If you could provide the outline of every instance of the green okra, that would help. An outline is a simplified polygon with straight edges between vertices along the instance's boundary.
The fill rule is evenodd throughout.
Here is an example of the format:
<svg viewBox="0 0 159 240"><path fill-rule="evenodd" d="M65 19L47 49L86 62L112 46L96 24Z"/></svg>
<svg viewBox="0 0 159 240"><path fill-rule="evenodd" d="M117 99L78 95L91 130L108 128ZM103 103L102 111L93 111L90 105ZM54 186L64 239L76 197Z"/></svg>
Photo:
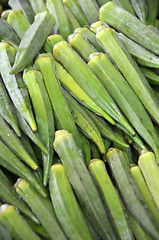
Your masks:
<svg viewBox="0 0 159 240"><path fill-rule="evenodd" d="M100 10L100 19L108 24L112 27L126 35L128 37L136 42L142 46L148 49L154 53L159 54L159 36L152 31L146 24L142 23L139 19L128 12L124 9L116 5L112 2L108 2L108 3L101 7Z"/></svg>
<svg viewBox="0 0 159 240"><path fill-rule="evenodd" d="M140 192L142 195L142 196L147 204L147 205L153 216L155 220L157 225L159 225L159 212L157 207L153 199L153 196L152 196L150 191L149 190L143 175L138 165L132 165L130 169L132 175L135 181L138 188L139 188Z"/></svg>
<svg viewBox="0 0 159 240"><path fill-rule="evenodd" d="M30 23L31 24L34 20L35 13L34 12L30 4L29 0L9 0L8 3L10 7L14 10L18 9L22 10L24 14L27 18Z"/></svg>
<svg viewBox="0 0 159 240"><path fill-rule="evenodd" d="M19 45L20 41L19 37L18 36L14 30L5 20L1 19L0 20L0 39L8 39L17 45Z"/></svg>
<svg viewBox="0 0 159 240"><path fill-rule="evenodd" d="M57 76L60 81L73 95L80 103L84 105L91 110L99 115L103 116L106 119L113 124L115 124L114 120L107 115L88 95L78 84L66 70L63 66L56 61L55 62L55 67Z"/></svg>
<svg viewBox="0 0 159 240"><path fill-rule="evenodd" d="M94 122L98 128L102 136L112 141L116 142L120 145L124 147L128 147L129 145L127 144L121 139L120 138L114 131L114 129L102 118L96 114L95 114L86 108L85 109L86 111L90 117Z"/></svg>
<svg viewBox="0 0 159 240"><path fill-rule="evenodd" d="M100 20L100 21L95 22L90 25L90 29L95 35L99 30L99 29L107 27L109 27L109 25L105 23L105 22ZM101 50L102 52L104 51L102 50Z"/></svg>
<svg viewBox="0 0 159 240"><path fill-rule="evenodd" d="M151 213L148 209L147 205L144 200L131 174L128 162L127 161L124 156L123 152L118 149L114 148L112 148L108 151L107 156L108 162L114 176L124 203L130 212L142 228L153 238L157 240L159 236L159 232L158 228L155 224L155 222Z"/></svg>
<svg viewBox="0 0 159 240"><path fill-rule="evenodd" d="M99 149L95 143L91 141L90 140L91 154L92 158L100 159L101 157L101 155Z"/></svg>
<svg viewBox="0 0 159 240"><path fill-rule="evenodd" d="M100 7L110 1L108 0L97 0L97 2Z"/></svg>
<svg viewBox="0 0 159 240"><path fill-rule="evenodd" d="M158 9L159 5L158 0L151 0L153 1L149 0L146 0L147 4L147 24L150 25L154 25L155 21L157 18Z"/></svg>
<svg viewBox="0 0 159 240"><path fill-rule="evenodd" d="M3 10L1 14L1 19L5 20L6 22L7 20L7 18L9 14L12 10L10 9L6 9L8 10Z"/></svg>
<svg viewBox="0 0 159 240"><path fill-rule="evenodd" d="M130 146L126 148L122 146L121 147L118 143L114 142L113 143L113 147L116 148L117 148L122 151L126 159L129 164L132 162L132 155L131 148ZM124 137L123 130L122 132L119 128L115 128L114 131L116 133L120 136L120 140L121 138L124 142L125 140L125 143L129 141L126 141L125 136Z"/></svg>
<svg viewBox="0 0 159 240"><path fill-rule="evenodd" d="M68 42L72 48L76 50L83 59L87 62L89 61L89 55L97 51L96 50L93 46L90 45L90 44L79 32L74 34L69 35L68 40Z"/></svg>
<svg viewBox="0 0 159 240"><path fill-rule="evenodd" d="M70 11L74 16L82 27L89 24L89 22L85 14L80 6L77 1L78 0L63 0L64 5L67 6Z"/></svg>
<svg viewBox="0 0 159 240"><path fill-rule="evenodd" d="M15 110L18 121L19 126L20 128L23 132L24 133L33 141L31 142L34 142L43 152L48 153L47 149L46 148L40 139L39 135L36 130L36 132L33 132L32 130L26 121L21 113L16 109Z"/></svg>
<svg viewBox="0 0 159 240"><path fill-rule="evenodd" d="M47 195L45 190L42 186L42 184L39 184L39 183L36 178L28 167L21 162L17 156L1 141L0 142L0 165L2 166L11 172L15 174L20 177L24 178L25 179L32 184L35 188L42 196L46 197Z"/></svg>
<svg viewBox="0 0 159 240"><path fill-rule="evenodd" d="M133 15L135 15L134 9L131 2L128 0L112 0L113 3L116 3L114 4L122 8Z"/></svg>
<svg viewBox="0 0 159 240"><path fill-rule="evenodd" d="M38 160L35 153L32 145L33 145L29 139L29 137L22 132L20 139L22 144L26 150L29 154L36 164L38 164ZM35 172L33 169L33 173L36 177L40 184L42 183L42 170L39 166L38 168Z"/></svg>
<svg viewBox="0 0 159 240"><path fill-rule="evenodd" d="M109 54L125 78L147 110L156 121L159 121L159 103L152 90L147 80L142 73L139 68L139 67L124 47L122 43L119 39L117 33L111 28L106 28L102 30L96 35L97 38L100 42L105 51Z"/></svg>
<svg viewBox="0 0 159 240"><path fill-rule="evenodd" d="M128 210L126 211L127 213L130 226L131 227L136 240L142 240L140 239L145 240L152 240L152 239L149 234L146 233L143 229L138 223L129 211Z"/></svg>
<svg viewBox="0 0 159 240"><path fill-rule="evenodd" d="M34 232L36 233L42 238L46 240L49 240L50 238L41 224L37 224L30 220L31 219L25 218L25 220Z"/></svg>
<svg viewBox="0 0 159 240"><path fill-rule="evenodd" d="M25 221L14 206L6 204L3 204L0 208L0 221L5 228L10 232L12 237L15 239L21 239L25 240L29 239L36 240L40 240L40 239L31 229L26 223Z"/></svg>
<svg viewBox="0 0 159 240"><path fill-rule="evenodd" d="M22 135L21 134L16 118L12 107L11 102L9 99L8 94L6 90L2 81L2 79L0 76L0 114L3 119L12 127L18 136Z"/></svg>
<svg viewBox="0 0 159 240"><path fill-rule="evenodd" d="M34 22L33 22L25 33L19 45L19 47L16 53L14 65L12 67L10 73L13 74L17 73L21 71L28 65L32 62L33 59L41 48L45 42L45 41L50 33L55 23L55 20L53 16L47 11L39 13L35 16L35 18Z"/></svg>
<svg viewBox="0 0 159 240"><path fill-rule="evenodd" d="M54 120L52 108L49 97L46 90L43 80L43 76L42 75L39 71L35 70L31 70L26 72L23 76L24 81L25 81L27 87L31 98L34 110L38 130L37 130L42 141L42 142L47 149L49 153L43 153L42 151L43 167L43 183L45 187L47 184L48 179L51 165L52 165L53 155L53 150L54 130Z"/></svg>
<svg viewBox="0 0 159 240"><path fill-rule="evenodd" d="M137 63L146 67L158 68L159 66L159 57L154 54L148 50L146 49L142 46L130 39L123 34L122 33L118 33L118 38L120 39L127 50L135 59Z"/></svg>
<svg viewBox="0 0 159 240"><path fill-rule="evenodd" d="M7 19L8 24L10 24L13 28L21 40L23 36L27 30L30 26L30 23L29 22L23 13L22 10L18 9L19 10L14 10L10 11L10 12Z"/></svg>
<svg viewBox="0 0 159 240"><path fill-rule="evenodd" d="M37 219L25 204L20 200L18 195L15 190L12 184L4 173L3 173L0 168L0 198L4 200L3 201L7 203L15 206L21 212L34 221L34 222L39 223L39 221Z"/></svg>
<svg viewBox="0 0 159 240"><path fill-rule="evenodd" d="M97 21L99 19L99 15L98 10L99 12L99 7L97 3L95 2L97 1L89 0L77 0L78 4L80 5L86 16L90 24L91 23Z"/></svg>
<svg viewBox="0 0 159 240"><path fill-rule="evenodd" d="M97 105L118 122L119 122L133 135L135 134L132 128L128 122L122 114L112 98L103 86L99 79L96 76L87 65L75 51L71 48L67 42L63 41L61 42L56 44L53 50L53 54L56 60L60 62L80 86L89 96L93 100L94 100Z"/></svg>
<svg viewBox="0 0 159 240"><path fill-rule="evenodd" d="M86 164L88 167L88 164L91 159L91 153L90 142L88 138L84 135L85 134L79 131L80 138L83 146L84 158Z"/></svg>
<svg viewBox="0 0 159 240"><path fill-rule="evenodd" d="M66 238L61 227L57 221L51 202L49 198L44 198L35 191L28 182L22 179L18 179L18 180L15 185L16 190L17 192L23 199L31 209L32 211L38 219L41 224L45 230L48 235L49 235L50 239L57 240L65 240Z"/></svg>
<svg viewBox="0 0 159 240"><path fill-rule="evenodd" d="M141 67L140 65L140 69L144 75L147 79L150 84L155 85L159 85L159 75L150 69L145 67Z"/></svg>
<svg viewBox="0 0 159 240"><path fill-rule="evenodd" d="M159 175L159 168L156 162L154 153L152 152L142 150L140 157L139 155L138 164L140 169L143 175L148 186L149 190L150 191L154 201L158 209L159 209L159 200L158 196L159 192L159 188L158 184L157 184L159 180L158 181Z"/></svg>
<svg viewBox="0 0 159 240"><path fill-rule="evenodd" d="M10 128L0 115L0 136L2 140L17 156L23 161L28 164L31 168L36 169L38 168L38 166L33 160L23 146L18 138Z"/></svg>
<svg viewBox="0 0 159 240"><path fill-rule="evenodd" d="M102 137L101 136L100 132L97 127L96 125L81 105L66 91L64 91L64 95L66 98L71 112L75 122L86 136L97 145L102 155L103 154L105 153L105 149Z"/></svg>
<svg viewBox="0 0 159 240"><path fill-rule="evenodd" d="M6 43L1 43L0 48L0 70L4 84L12 101L17 109L22 113L24 117L27 121L31 127L34 132L36 129L36 125L35 121L28 108L25 101L23 96L21 92L17 83L17 76L13 74L12 76L10 73L9 73L11 69L12 57L14 60L15 53L15 49L10 45Z"/></svg>
<svg viewBox="0 0 159 240"><path fill-rule="evenodd" d="M68 19L66 13L64 9L63 1L61 0L47 0L46 2L46 6L48 10L54 17L56 21L57 27L57 29L60 35L61 35L65 38L63 39L67 39L67 38L70 33L70 28ZM55 33L57 33L56 30Z"/></svg>
<svg viewBox="0 0 159 240"><path fill-rule="evenodd" d="M0 240L12 240L12 238L9 231L1 224L0 225Z"/></svg>
<svg viewBox="0 0 159 240"><path fill-rule="evenodd" d="M79 28L74 31L74 33L78 33L82 35L98 52L103 52L103 50L99 45L96 39L96 37L95 33L91 31L91 30L86 27L82 27L84 28Z"/></svg>
<svg viewBox="0 0 159 240"><path fill-rule="evenodd" d="M41 55L36 59L35 64L37 67L41 72L43 76L44 82L53 107L53 109L61 125L62 129L66 129L71 132L74 136L78 147L81 154L82 154L82 147L78 132L74 121L70 111L66 100L64 96L61 88L60 83L57 78L56 75L54 67L54 60L51 55L47 54L45 55Z"/></svg>
<svg viewBox="0 0 159 240"><path fill-rule="evenodd" d="M45 4L46 3L42 0L29 0L29 2L32 8L36 15L37 14L41 12L47 11Z"/></svg>
<svg viewBox="0 0 159 240"><path fill-rule="evenodd" d="M44 48L47 53L52 53L53 52L53 48L55 44L59 42L64 40L62 35L58 34L54 34L49 36L48 37L44 45Z"/></svg>
<svg viewBox="0 0 159 240"><path fill-rule="evenodd" d="M130 2L135 12L138 17L142 22L146 23L147 9L147 4L145 0L130 0Z"/></svg>
<svg viewBox="0 0 159 240"><path fill-rule="evenodd" d="M57 218L65 232L67 237L71 240L77 239L78 240L86 239L93 240L87 221L79 205L75 196L64 168L62 164L54 164L51 168L50 174L49 185L50 194L52 202Z"/></svg>
<svg viewBox="0 0 159 240"><path fill-rule="evenodd" d="M120 239L129 239L133 239L132 233L129 227L124 211L121 201L115 188L107 172L104 164L102 160L98 159L92 159L89 164L88 168L91 173L95 179L103 196L103 198L110 212L115 228Z"/></svg>
<svg viewBox="0 0 159 240"><path fill-rule="evenodd" d="M96 75L100 79L104 86L125 115L134 128L138 133L156 153L158 156L158 138L154 127L149 116L146 111L140 100L127 82L116 68L111 62L106 54L100 53L99 54L91 55L90 58L91 59L88 63L88 65ZM131 76L132 78L132 73Z"/></svg>
<svg viewBox="0 0 159 240"><path fill-rule="evenodd" d="M65 130L59 130L55 132L55 140L53 145L56 152L57 152L64 167L69 180L84 212L94 229L103 239L116 239L111 225L108 217L101 200L98 192L95 186L88 170L84 162L79 153L74 139L72 134Z"/></svg>
<svg viewBox="0 0 159 240"><path fill-rule="evenodd" d="M68 18L71 29L71 33L72 32L76 29L80 27L81 27L79 23L75 17L72 13L67 6L64 6L65 11Z"/></svg>

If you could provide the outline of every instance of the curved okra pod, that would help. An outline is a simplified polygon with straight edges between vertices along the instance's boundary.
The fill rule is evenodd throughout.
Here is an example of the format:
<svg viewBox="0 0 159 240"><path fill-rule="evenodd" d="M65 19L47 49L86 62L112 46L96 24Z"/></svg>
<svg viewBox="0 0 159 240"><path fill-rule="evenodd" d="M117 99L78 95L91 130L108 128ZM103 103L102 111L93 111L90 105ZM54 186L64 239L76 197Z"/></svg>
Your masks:
<svg viewBox="0 0 159 240"><path fill-rule="evenodd" d="M39 223L39 221L37 219L25 204L20 200L18 195L15 190L12 184L4 173L3 173L0 168L0 198L4 200L3 201L9 204L11 204L18 208L18 210L34 221L35 223Z"/></svg>
<svg viewBox="0 0 159 240"><path fill-rule="evenodd" d="M138 160L138 164L141 171L144 177L152 196L157 207L159 210L159 200L158 196L159 192L159 187L158 183L159 179L159 167L156 162L154 153L152 152L145 151L143 150Z"/></svg>
<svg viewBox="0 0 159 240"><path fill-rule="evenodd" d="M86 136L92 140L98 147L102 155L103 154L105 153L105 149L102 137L101 136L100 132L97 127L96 125L86 112L82 106L68 93L64 89L64 95L66 98L71 112L75 122Z"/></svg>
<svg viewBox="0 0 159 240"><path fill-rule="evenodd" d="M95 179L102 194L105 202L109 210L115 226L115 230L116 230L121 240L128 239L132 240L133 238L132 234L127 221L123 208L121 201L109 176L104 165L103 161L98 159L92 159L89 164L88 168L91 173Z"/></svg>
<svg viewBox="0 0 159 240"><path fill-rule="evenodd" d="M85 214L93 227L98 234L104 239L109 239L114 240L116 238L109 220L108 216L104 207L101 199L88 170L84 162L79 153L74 139L72 134L65 130L59 130L55 132L55 140L53 145L56 152L57 152L64 167L69 180L74 190L78 200Z"/></svg>
<svg viewBox="0 0 159 240"><path fill-rule="evenodd" d="M47 195L45 190L38 182L33 174L27 166L23 164L9 148L1 141L0 142L0 165L12 172L18 176L25 179L26 180L40 193L43 197L46 197Z"/></svg>
<svg viewBox="0 0 159 240"><path fill-rule="evenodd" d="M34 132L36 129L36 125L35 121L28 108L25 101L20 89L17 83L17 76L13 74L13 75L10 74L12 59L14 59L15 53L15 49L8 44L6 43L1 43L0 48L0 70L2 77L4 83L10 97L16 108L22 113L24 117L27 121L31 127Z"/></svg>
<svg viewBox="0 0 159 240"><path fill-rule="evenodd" d="M18 36L14 30L5 20L1 19L0 20L0 38L2 39L6 38L4 39L8 39L17 45L19 45L20 41L19 37Z"/></svg>
<svg viewBox="0 0 159 240"><path fill-rule="evenodd" d="M59 221L66 234L70 240L75 240L73 239L80 240L85 239L89 240L93 240L87 221L80 207L74 194L64 168L62 164L54 164L51 168L50 174L49 185L50 194L52 202L57 218ZM62 216L61 214L62 211Z"/></svg>
<svg viewBox="0 0 159 240"><path fill-rule="evenodd" d="M2 84L2 80L0 76L0 114L3 119L12 127L18 136L22 135L21 134L17 121L15 117L11 103L8 96L7 91L6 92L3 82Z"/></svg>
<svg viewBox="0 0 159 240"><path fill-rule="evenodd" d="M30 24L26 17L24 15L22 11L23 10L17 9L19 10L14 10L10 11L10 12L7 19L8 24L10 24L13 28L19 37L21 40L23 36L27 30L30 26Z"/></svg>
<svg viewBox="0 0 159 240"><path fill-rule="evenodd" d="M125 204L128 209L133 216L142 228L153 238L157 240L159 237L159 232L157 224L156 226L152 215L147 206L136 184L131 174L128 162L127 161L124 156L123 152L118 149L114 148L112 148L108 151L107 156L107 158L114 177L117 183L120 193Z"/></svg>
<svg viewBox="0 0 159 240"><path fill-rule="evenodd" d="M35 16L35 18L34 22L33 22L25 33L21 41L18 49L16 53L15 60L13 67L11 69L10 73L13 74L17 73L23 70L26 66L30 64L33 59L41 48L45 42L45 41L50 33L55 23L55 20L53 16L47 11L39 13Z"/></svg>
<svg viewBox="0 0 159 240"><path fill-rule="evenodd" d="M137 186L138 186L139 190L142 195L143 198L147 204L147 205L153 216L155 220L157 225L159 225L159 212L157 207L153 199L153 197L149 189L142 173L138 165L131 164L133 165L130 168L131 173L134 179Z"/></svg>
<svg viewBox="0 0 159 240"><path fill-rule="evenodd" d="M124 47L122 43L119 39L117 33L111 28L104 28L103 30L99 31L97 35L96 36L98 40L101 44L103 48L111 57L117 66L119 70L120 70L131 87L143 104L144 106L154 119L158 122L159 122L159 103L152 90L152 89L147 80L142 73L139 68L139 67Z"/></svg>
<svg viewBox="0 0 159 240"><path fill-rule="evenodd" d="M31 229L22 217L14 206L6 204L3 204L0 208L0 221L11 234L14 239L22 239L26 240L29 239L36 240L40 240L40 239Z"/></svg>
<svg viewBox="0 0 159 240"><path fill-rule="evenodd" d="M89 24L89 22L85 14L79 4L78 4L77 0L63 0L64 5L68 7L68 8L77 20L79 22L80 26L84 26Z"/></svg>
<svg viewBox="0 0 159 240"><path fill-rule="evenodd" d="M34 18L35 14L30 4L29 0L9 0L8 3L10 7L14 10L15 10L19 9L23 11L24 14L27 18L30 24L34 21Z"/></svg>
<svg viewBox="0 0 159 240"><path fill-rule="evenodd" d="M107 118L110 123L111 121L111 124L115 124L114 120L112 119L98 106L97 105L88 95L78 84L66 70L63 66L56 61L55 62L55 67L57 76L60 81L73 95L80 103L84 105L91 110L99 115L103 116L106 120Z"/></svg>
<svg viewBox="0 0 159 240"><path fill-rule="evenodd" d="M54 67L54 61L50 54L45 54L43 55L39 55L35 62L36 67L41 71L47 91L55 113L63 129L67 129L69 131L74 135L76 142L77 145L81 154L82 154L82 147L78 132L72 116L70 111L66 100L63 94L61 87L57 78L56 75Z"/></svg>
<svg viewBox="0 0 159 240"><path fill-rule="evenodd" d="M63 36L65 40L66 39L70 33L70 28L68 19L66 13L64 9L63 1L61 0L47 0L46 2L46 6L48 10L54 17L56 21L57 27L58 28L54 30L56 30L55 33L58 33L56 32L58 29L59 34Z"/></svg>
<svg viewBox="0 0 159 240"><path fill-rule="evenodd" d="M90 56L91 60L88 63L88 65L96 75L100 79L104 86L125 115L134 128L139 134L156 153L157 157L159 153L158 148L158 136L149 116L146 111L140 100L127 82L116 68L111 62L106 54L101 53Z"/></svg>
<svg viewBox="0 0 159 240"><path fill-rule="evenodd" d="M103 86L103 85L100 81L87 65L77 53L71 48L67 42L63 41L59 43L58 43L54 46L53 53L55 59L59 61L66 69L74 79L80 86L99 107L113 118L122 125L133 135L135 134L134 131L128 122L122 114L112 98ZM111 119L106 119L109 120Z"/></svg>
<svg viewBox="0 0 159 240"><path fill-rule="evenodd" d="M48 152L49 153L46 153L42 152L43 166L43 183L45 187L47 184L48 179L51 165L52 165L53 155L53 150L54 130L54 120L52 108L43 80L42 74L39 71L35 70L28 70L23 76L23 78L25 82L29 92L32 102L36 120L37 124L38 132L43 144L47 148Z"/></svg>
<svg viewBox="0 0 159 240"><path fill-rule="evenodd" d="M38 219L41 224L49 236L51 240L66 240L66 238L61 227L57 221L51 202L49 198L44 198L36 192L28 182L22 179L18 179L15 185L16 191L22 198L27 204Z"/></svg>
<svg viewBox="0 0 159 240"><path fill-rule="evenodd" d="M157 54L159 54L159 36L154 32L145 24L140 21L136 16L134 16L128 12L124 9L118 6L112 2L108 2L108 3L101 7L100 10L100 19L108 24L112 27L126 35L128 37L136 42L142 46Z"/></svg>
<svg viewBox="0 0 159 240"><path fill-rule="evenodd" d="M118 33L118 38L120 39L127 50L135 59L137 63L141 65L146 67L159 68L159 57L154 54L148 50L146 49L142 46L130 39L123 34L122 33Z"/></svg>

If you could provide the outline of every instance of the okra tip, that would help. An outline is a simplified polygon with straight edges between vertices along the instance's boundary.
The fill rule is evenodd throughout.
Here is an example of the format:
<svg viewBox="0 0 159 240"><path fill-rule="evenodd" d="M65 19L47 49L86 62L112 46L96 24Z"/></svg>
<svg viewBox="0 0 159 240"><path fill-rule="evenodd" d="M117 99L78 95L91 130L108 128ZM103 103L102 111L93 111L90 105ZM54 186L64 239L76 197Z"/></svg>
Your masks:
<svg viewBox="0 0 159 240"><path fill-rule="evenodd" d="M100 159L91 159L89 162L88 169L90 169L94 164L98 164L102 162L102 163L104 162Z"/></svg>

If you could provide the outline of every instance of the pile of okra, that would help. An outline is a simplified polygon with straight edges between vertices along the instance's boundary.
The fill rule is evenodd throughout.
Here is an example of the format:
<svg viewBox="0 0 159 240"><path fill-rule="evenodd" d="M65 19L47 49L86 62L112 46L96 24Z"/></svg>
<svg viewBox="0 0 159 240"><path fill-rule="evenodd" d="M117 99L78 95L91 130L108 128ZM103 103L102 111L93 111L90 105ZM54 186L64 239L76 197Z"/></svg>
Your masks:
<svg viewBox="0 0 159 240"><path fill-rule="evenodd" d="M159 240L159 0L153 0L43 0L0 0L0 161L0 240L140 240Z"/></svg>

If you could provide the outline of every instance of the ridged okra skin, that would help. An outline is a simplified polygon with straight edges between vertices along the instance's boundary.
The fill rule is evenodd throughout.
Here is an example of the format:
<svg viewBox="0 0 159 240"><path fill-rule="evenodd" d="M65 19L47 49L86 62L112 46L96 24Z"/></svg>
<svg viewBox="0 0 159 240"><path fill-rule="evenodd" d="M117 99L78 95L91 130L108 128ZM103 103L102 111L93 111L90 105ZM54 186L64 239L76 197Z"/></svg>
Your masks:
<svg viewBox="0 0 159 240"><path fill-rule="evenodd" d="M55 132L54 149L58 154L65 169L67 175L72 186L85 214L90 222L97 233L105 239L110 239L112 240L117 238L114 233L108 216L101 199L88 170L83 160L79 154L72 134L65 130L59 130Z"/></svg>

